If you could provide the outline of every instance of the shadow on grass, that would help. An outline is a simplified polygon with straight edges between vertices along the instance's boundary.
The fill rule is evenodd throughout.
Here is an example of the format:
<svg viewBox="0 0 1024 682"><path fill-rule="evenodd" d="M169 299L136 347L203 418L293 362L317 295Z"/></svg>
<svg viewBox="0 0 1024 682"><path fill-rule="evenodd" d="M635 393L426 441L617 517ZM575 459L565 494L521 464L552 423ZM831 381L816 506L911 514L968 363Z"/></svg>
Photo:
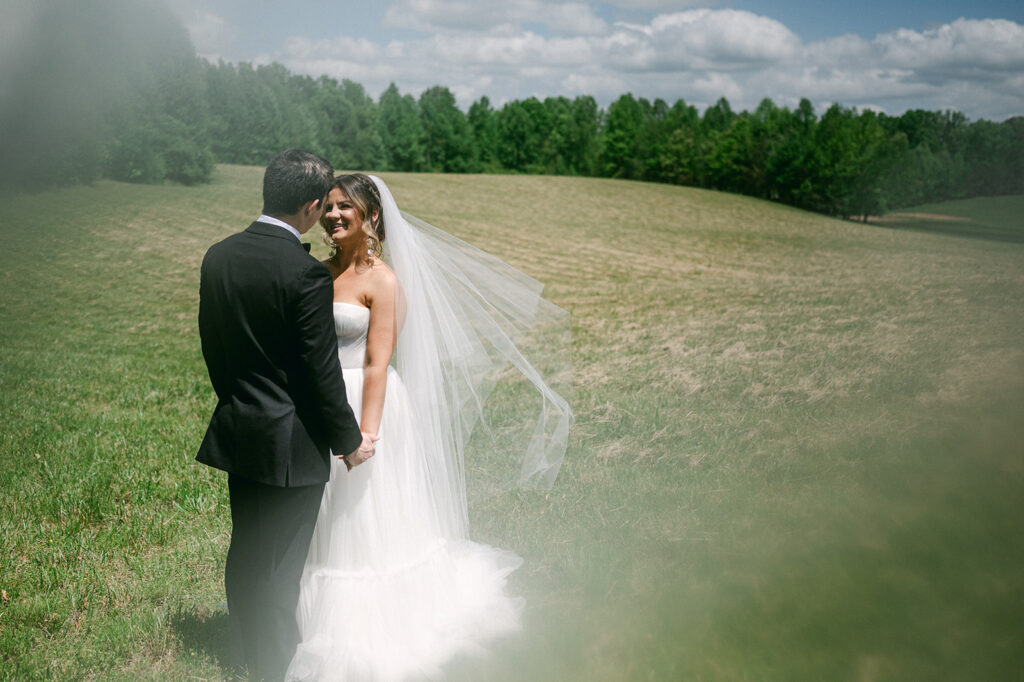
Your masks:
<svg viewBox="0 0 1024 682"><path fill-rule="evenodd" d="M867 224L890 229L915 231L993 241L1015 243L1024 243L1024 230L1015 230L996 226L981 224L968 220L937 220L909 218L893 218L885 216L870 220Z"/></svg>
<svg viewBox="0 0 1024 682"><path fill-rule="evenodd" d="M205 657L216 663L223 671L225 679L242 679L233 659L230 644L229 616L226 612L218 611L211 613L204 613L194 608L189 609L181 609L171 618L171 627L186 652L193 652L198 656Z"/></svg>

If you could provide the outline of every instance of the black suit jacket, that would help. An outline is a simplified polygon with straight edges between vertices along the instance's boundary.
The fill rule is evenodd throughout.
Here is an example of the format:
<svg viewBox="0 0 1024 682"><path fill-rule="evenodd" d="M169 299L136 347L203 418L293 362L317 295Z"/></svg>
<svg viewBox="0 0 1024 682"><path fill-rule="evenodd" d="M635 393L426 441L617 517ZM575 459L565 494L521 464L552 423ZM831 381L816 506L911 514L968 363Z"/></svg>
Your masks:
<svg viewBox="0 0 1024 682"><path fill-rule="evenodd" d="M218 401L196 459L200 462L266 485L294 487L326 482L330 473L330 449L338 456L352 452L362 443L359 427L348 404L337 352L337 341L332 311L333 287L329 269L310 256L294 236L279 226L256 222L243 231L211 246L201 267L199 322L202 350Z"/></svg>

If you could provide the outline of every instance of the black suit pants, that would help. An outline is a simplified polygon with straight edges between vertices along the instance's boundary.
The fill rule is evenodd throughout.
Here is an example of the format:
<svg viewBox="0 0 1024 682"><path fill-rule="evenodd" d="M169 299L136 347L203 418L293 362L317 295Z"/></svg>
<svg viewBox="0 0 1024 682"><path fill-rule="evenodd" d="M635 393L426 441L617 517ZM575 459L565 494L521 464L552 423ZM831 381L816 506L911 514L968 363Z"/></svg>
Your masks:
<svg viewBox="0 0 1024 682"><path fill-rule="evenodd" d="M225 571L225 582L230 620L232 645L235 655L247 668L251 679L275 682L282 679L300 639L296 617L300 579L317 516L325 484L292 488L270 486L232 475L228 477L232 522L232 533Z"/></svg>

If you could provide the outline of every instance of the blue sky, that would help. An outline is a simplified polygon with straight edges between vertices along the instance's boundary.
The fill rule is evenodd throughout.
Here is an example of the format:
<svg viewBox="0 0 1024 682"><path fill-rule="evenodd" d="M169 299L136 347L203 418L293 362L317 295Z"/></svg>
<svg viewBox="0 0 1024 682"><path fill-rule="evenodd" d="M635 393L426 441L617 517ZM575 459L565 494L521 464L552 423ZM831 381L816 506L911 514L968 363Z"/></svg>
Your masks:
<svg viewBox="0 0 1024 682"><path fill-rule="evenodd" d="M859 3L804 0L722 0L714 3L685 0L613 0L607 3L572 0L391 0L387 2L298 0L287 3L256 0L166 0L184 21L200 54L229 61L280 62L294 72L353 79L363 84L374 98L392 81L405 93L417 95L430 85L448 85L464 108L484 94L495 104L526 97L593 95L603 106L627 91L646 98L683 99L702 108L725 95L736 110L753 108L765 96L790 107L806 96L820 109L834 102L898 114L909 108L956 109L973 118L1000 120L1024 113L1024 0L863 0Z"/></svg>
<svg viewBox="0 0 1024 682"><path fill-rule="evenodd" d="M746 10L776 19L806 40L819 40L847 33L853 33L867 39L902 28L923 30L949 23L961 17L972 19L1000 18L1012 20L1019 24L1024 24L1024 0L977 0L973 2L962 0L863 0L857 2L830 2L826 0L751 0L743 2L720 3L714 6Z"/></svg>

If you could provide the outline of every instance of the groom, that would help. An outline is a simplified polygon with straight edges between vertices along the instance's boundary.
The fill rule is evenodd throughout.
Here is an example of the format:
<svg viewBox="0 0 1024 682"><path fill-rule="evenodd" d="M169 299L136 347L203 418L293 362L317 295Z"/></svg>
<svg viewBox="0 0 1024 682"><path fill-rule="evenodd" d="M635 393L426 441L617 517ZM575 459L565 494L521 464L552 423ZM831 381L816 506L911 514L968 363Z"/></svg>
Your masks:
<svg viewBox="0 0 1024 682"><path fill-rule="evenodd" d="M218 401L196 459L227 472L233 528L224 576L231 624L232 647L254 679L281 680L300 638L295 615L302 571L325 485L330 475L330 453L341 454L349 469L373 455L375 436L362 434L349 406L338 358L332 309L333 283L328 269L304 250L299 237L319 220L334 172L328 161L305 151L289 150L278 155L266 168L263 184L263 214L245 230L211 246L202 262L198 321L203 354Z"/></svg>

